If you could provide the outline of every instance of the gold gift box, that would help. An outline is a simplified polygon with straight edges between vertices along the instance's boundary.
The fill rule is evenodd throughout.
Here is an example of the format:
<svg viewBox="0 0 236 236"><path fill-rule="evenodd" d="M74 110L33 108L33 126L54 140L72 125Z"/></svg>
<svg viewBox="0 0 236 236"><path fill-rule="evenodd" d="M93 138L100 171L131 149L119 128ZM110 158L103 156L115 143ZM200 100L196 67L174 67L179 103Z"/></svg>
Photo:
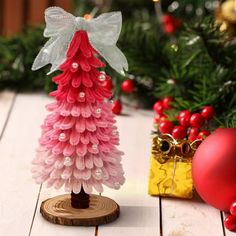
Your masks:
<svg viewBox="0 0 236 236"><path fill-rule="evenodd" d="M188 199L192 198L193 194L192 171L191 173L192 162L192 158L194 153L196 149L196 142L190 143L185 140L175 140L171 135L165 134L158 136L156 135L153 139L152 151L151 160L151 166L149 180L149 184L148 191L150 195L156 195L163 196L184 198Z"/></svg>

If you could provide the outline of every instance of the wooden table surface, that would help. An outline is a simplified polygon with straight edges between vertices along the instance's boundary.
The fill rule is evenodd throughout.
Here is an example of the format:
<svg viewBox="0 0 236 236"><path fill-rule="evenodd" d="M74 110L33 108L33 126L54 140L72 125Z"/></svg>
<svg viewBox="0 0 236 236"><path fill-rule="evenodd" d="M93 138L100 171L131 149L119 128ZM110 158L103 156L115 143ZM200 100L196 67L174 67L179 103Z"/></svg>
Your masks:
<svg viewBox="0 0 236 236"><path fill-rule="evenodd" d="M120 132L121 143L120 148L126 153L122 161L126 175L126 183L118 191L105 188L103 195L113 198L121 207L121 214L118 220L107 225L96 227L76 227L62 226L49 223L42 218L39 212L40 203L46 198L63 193L63 189L59 191L35 184L31 177L30 168L40 134L40 127L47 113L45 106L53 100L42 94L17 94L8 91L0 92L0 155L1 159L0 166L0 184L1 188L0 199L0 236L7 236L86 236L156 236L160 235L169 236L219 236L224 235L231 236L235 234L224 229L222 223L223 213L207 205L198 199L192 200L184 200L150 197L147 193L147 189L151 143L150 134L152 127L152 111L126 109L124 116L117 116L118 128Z"/></svg>

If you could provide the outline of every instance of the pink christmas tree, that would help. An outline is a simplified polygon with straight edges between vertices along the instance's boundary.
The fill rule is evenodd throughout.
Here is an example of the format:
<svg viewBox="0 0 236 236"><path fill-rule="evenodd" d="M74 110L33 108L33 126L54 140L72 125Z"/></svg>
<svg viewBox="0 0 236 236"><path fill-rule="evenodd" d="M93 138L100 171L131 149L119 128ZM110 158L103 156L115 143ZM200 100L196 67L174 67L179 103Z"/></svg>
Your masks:
<svg viewBox="0 0 236 236"><path fill-rule="evenodd" d="M46 183L48 187L52 186L58 189L65 185L65 190L77 194L83 192L90 194L94 188L99 193L103 191L103 185L116 189L119 189L124 182L124 174L121 163L121 157L123 153L117 149L116 145L120 144L114 117L111 110L111 105L110 100L112 93L103 86L104 81L110 79L105 73L106 72L98 70L106 65L97 57L98 54L90 43L86 31L80 30L75 33L67 51L66 59L60 67L61 74L52 79L58 85L57 90L49 94L57 99L54 103L47 105L47 109L50 113L46 118L42 126L42 134L39 140L40 144L36 158L33 161L33 176L37 183Z"/></svg>

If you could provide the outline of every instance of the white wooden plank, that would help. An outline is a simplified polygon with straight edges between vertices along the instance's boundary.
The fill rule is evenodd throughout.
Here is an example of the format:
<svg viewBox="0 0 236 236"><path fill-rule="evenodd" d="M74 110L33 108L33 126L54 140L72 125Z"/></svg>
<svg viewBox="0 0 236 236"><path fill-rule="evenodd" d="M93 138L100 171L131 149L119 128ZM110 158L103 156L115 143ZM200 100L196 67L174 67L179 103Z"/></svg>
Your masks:
<svg viewBox="0 0 236 236"><path fill-rule="evenodd" d="M211 235L218 236L223 236L223 231L222 227L220 211L219 211L208 205L199 200L182 200L162 198L161 202L162 204L162 220L163 236L173 236L177 235L186 236L192 235L190 236L207 236Z"/></svg>
<svg viewBox="0 0 236 236"><path fill-rule="evenodd" d="M2 133L3 131L11 109L11 107L13 103L15 95L15 93L11 91L4 91L0 92L0 138L1 140Z"/></svg>
<svg viewBox="0 0 236 236"><path fill-rule="evenodd" d="M156 206L121 206L121 215L116 221L105 226L99 226L98 230L99 234L99 236L110 235L130 235L141 236L160 235L159 231L158 222L159 222L158 218L159 212Z"/></svg>
<svg viewBox="0 0 236 236"><path fill-rule="evenodd" d="M232 231L229 231L226 227L225 230L225 236L235 236L236 233Z"/></svg>
<svg viewBox="0 0 236 236"><path fill-rule="evenodd" d="M31 178L30 168L30 164L34 154L38 136L40 132L39 127L44 113L40 109L45 103L47 97L39 96L23 95L19 94L16 99L15 104L8 122L9 122L2 138L0 145L1 168L0 175L0 184L1 188L0 201L0 235L28 235L34 211L39 189L39 186L35 184Z"/></svg>
<svg viewBox="0 0 236 236"><path fill-rule="evenodd" d="M158 235L160 234L159 201L159 197L150 197L147 192L149 168L151 141L150 135L152 127L152 112L147 112L140 110L127 109L125 112L126 116L117 116L118 125L118 129L120 132L120 143L121 141L120 149L125 152L122 162L125 171L126 183L118 191L107 188L105 188L103 195L110 197L116 201L121 207L121 214L118 220L110 224L102 226L99 226L98 231L99 236L132 235L143 236Z"/></svg>

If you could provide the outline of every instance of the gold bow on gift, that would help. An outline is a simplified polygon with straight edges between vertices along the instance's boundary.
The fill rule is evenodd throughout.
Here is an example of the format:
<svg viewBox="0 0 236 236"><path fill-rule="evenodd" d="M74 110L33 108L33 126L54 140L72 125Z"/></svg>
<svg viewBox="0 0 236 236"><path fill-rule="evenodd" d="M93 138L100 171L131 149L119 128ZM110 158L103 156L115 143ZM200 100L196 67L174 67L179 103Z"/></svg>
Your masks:
<svg viewBox="0 0 236 236"><path fill-rule="evenodd" d="M191 161L195 151L196 151L197 145L202 140L197 140L193 142L190 142L186 140L178 140L174 139L171 135L167 134L164 134L159 136L155 136L153 139L152 149L152 153L157 161L162 164L166 163L169 159L173 159L176 161L184 162L188 162Z"/></svg>

